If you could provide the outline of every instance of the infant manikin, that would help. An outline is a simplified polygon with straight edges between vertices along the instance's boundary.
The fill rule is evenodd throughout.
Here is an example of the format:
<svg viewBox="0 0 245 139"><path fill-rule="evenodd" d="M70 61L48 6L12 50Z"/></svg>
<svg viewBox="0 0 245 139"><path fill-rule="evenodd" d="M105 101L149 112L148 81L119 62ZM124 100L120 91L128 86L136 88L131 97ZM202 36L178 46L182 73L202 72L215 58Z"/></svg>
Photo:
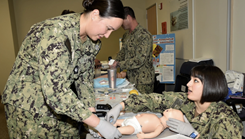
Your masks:
<svg viewBox="0 0 245 139"><path fill-rule="evenodd" d="M117 127L121 134L126 135L137 134L137 137L140 138L153 138L158 136L164 129L168 128L166 124L166 122L168 119L169 118L173 118L184 122L184 118L182 113L180 110L174 109L168 109L163 112L163 116L160 118L154 114L146 113L139 114L133 117L128 118L124 119L118 119L114 125L115 126Z"/></svg>

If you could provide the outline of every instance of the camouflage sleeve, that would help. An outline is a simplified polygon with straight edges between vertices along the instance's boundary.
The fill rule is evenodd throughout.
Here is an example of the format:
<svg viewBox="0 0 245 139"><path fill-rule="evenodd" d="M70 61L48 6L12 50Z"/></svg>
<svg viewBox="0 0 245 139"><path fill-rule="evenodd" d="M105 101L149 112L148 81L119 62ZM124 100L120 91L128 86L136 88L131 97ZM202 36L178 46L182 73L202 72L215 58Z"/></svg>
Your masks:
<svg viewBox="0 0 245 139"><path fill-rule="evenodd" d="M172 108L180 109L178 108L184 103L179 103L180 101L178 100L182 100L186 99L183 94L176 92L178 93L172 92L164 92L163 94L153 93L149 94L135 95L133 94L129 96L129 98L124 101L123 101L125 105L125 110L128 110L134 112L140 112L147 111L158 112L162 113L165 109ZM183 99L180 99L181 98Z"/></svg>
<svg viewBox="0 0 245 139"><path fill-rule="evenodd" d="M216 138L235 139L241 139L242 135L243 127L243 125L237 120L232 117L225 117L221 119L216 123L212 125L212 127L210 129L210 134L200 135L200 139L205 138ZM210 137L207 137L208 136Z"/></svg>
<svg viewBox="0 0 245 139"><path fill-rule="evenodd" d="M141 36L137 36L139 37L132 42L135 43L136 47L135 53L133 58L129 59L125 59L124 61L120 61L120 68L125 69L136 69L142 66L148 59L150 54L151 56L152 54L152 48L153 42L152 38L149 34L143 35L145 34L141 34Z"/></svg>
<svg viewBox="0 0 245 139"><path fill-rule="evenodd" d="M79 77L78 80L75 81L78 94L79 99L83 101L84 105L88 106L89 107L94 107L96 106L95 95L93 86L94 80L94 72L95 58L99 51L101 47L101 42L100 40L96 40L98 41L93 43L89 41L89 43L88 44L84 44L82 47L86 46L86 51L84 56L78 61L78 65L79 65L82 72L81 72ZM88 54L89 53L91 54Z"/></svg>
<svg viewBox="0 0 245 139"><path fill-rule="evenodd" d="M115 60L118 61L124 61L125 59L125 47L122 47L118 54L117 55Z"/></svg>
<svg viewBox="0 0 245 139"><path fill-rule="evenodd" d="M75 82L78 94L79 99L82 100L83 104L88 107L95 107L96 104L94 91L93 88L94 69L94 61L92 58L91 61L90 68L87 69L82 76L80 76L78 80Z"/></svg>
<svg viewBox="0 0 245 139"><path fill-rule="evenodd" d="M61 35L60 36L43 38L41 42L39 43L40 47L40 55L38 60L39 62L39 72L41 83L43 95L46 102L56 113L66 115L72 118L77 121L81 121L87 119L92 113L88 110L88 106L78 99L77 97L70 88L71 81L70 76L74 70L69 67L70 59L70 54L67 49L64 43L65 38Z"/></svg>
<svg viewBox="0 0 245 139"><path fill-rule="evenodd" d="M122 46L121 50L119 51L117 55L115 60L118 61L124 61L125 59L125 47ZM124 42L126 34L124 34L122 38L122 42Z"/></svg>

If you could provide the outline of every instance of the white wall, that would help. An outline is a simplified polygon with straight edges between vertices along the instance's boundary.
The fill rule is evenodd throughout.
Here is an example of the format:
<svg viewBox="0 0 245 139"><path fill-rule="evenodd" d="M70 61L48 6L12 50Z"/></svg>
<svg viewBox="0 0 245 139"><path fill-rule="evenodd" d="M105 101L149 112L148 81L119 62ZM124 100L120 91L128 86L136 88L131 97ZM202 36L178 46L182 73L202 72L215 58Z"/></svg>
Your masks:
<svg viewBox="0 0 245 139"><path fill-rule="evenodd" d="M233 0L233 12L232 17L233 15L232 36L232 49L231 56L232 54L231 60L232 64L231 65L231 69L245 73L245 34L245 17L244 15L245 11L244 4L245 6L245 1L243 0Z"/></svg>
<svg viewBox="0 0 245 139"><path fill-rule="evenodd" d="M15 59L14 41L12 31L10 13L10 9L8 0L0 0L0 18L1 16L0 25L0 31L1 29L0 38L0 43L1 41L0 48L0 71L0 94L2 93L8 77L9 75Z"/></svg>
<svg viewBox="0 0 245 139"><path fill-rule="evenodd" d="M17 32L19 46L21 46L21 44L27 33L32 25L36 23L44 20L49 18L61 15L61 14L63 10L68 9L77 12L81 12L83 11L82 0L73 0L71 1L63 0L18 0L13 0L15 16Z"/></svg>
<svg viewBox="0 0 245 139"><path fill-rule="evenodd" d="M146 0L146 7L148 7L155 3L158 5L160 3L164 4L162 10L157 9L158 17L158 34L161 34L161 22L167 22L167 33L175 33L176 37L176 70L177 74L181 63L187 59L197 58L201 57L212 58L216 66L220 67L224 73L227 69L227 30L228 23L227 25L228 0L188 0L189 20L189 25L188 29L181 30L172 32L170 30L170 9L169 9L171 0ZM245 52L244 42L245 30L244 23L245 25L245 18L243 14L245 10L243 7L245 4L245 0L231 0L233 4L232 7L232 16L231 20L232 24L231 53L231 57L230 70L236 70L241 72L245 72L245 64L243 64L243 59L245 59L243 52ZM192 16L193 12L194 7L194 16ZM194 19L194 26L192 23Z"/></svg>
<svg viewBox="0 0 245 139"><path fill-rule="evenodd" d="M226 69L226 43L227 37L226 39L227 31L227 0L207 0L203 1L195 1L195 43L196 41L195 48L195 57L205 57L212 58L214 61L215 65L222 69L225 73Z"/></svg>

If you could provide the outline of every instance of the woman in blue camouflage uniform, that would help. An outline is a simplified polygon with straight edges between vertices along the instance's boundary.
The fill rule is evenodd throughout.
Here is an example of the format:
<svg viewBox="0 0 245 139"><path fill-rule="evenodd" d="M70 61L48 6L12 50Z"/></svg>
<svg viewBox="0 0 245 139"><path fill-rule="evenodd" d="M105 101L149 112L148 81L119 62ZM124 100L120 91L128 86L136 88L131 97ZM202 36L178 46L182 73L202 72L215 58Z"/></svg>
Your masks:
<svg viewBox="0 0 245 139"><path fill-rule="evenodd" d="M192 69L191 74L191 79L187 85L188 87L188 93L178 92L165 92L162 94L158 94L154 93L147 95L130 95L129 98L117 105L107 113L106 120L112 116L117 117L119 112L124 109L124 110L136 112L149 111L162 113L166 109L172 108L181 110L186 117L189 123L171 119L167 120L167 125L171 127L169 128L181 134L195 138L199 135L199 139L241 139L242 135L243 127L241 119L238 116L231 108L222 101L227 96L228 92L227 82L223 73L218 67L212 66L197 66Z"/></svg>
<svg viewBox="0 0 245 139"><path fill-rule="evenodd" d="M120 0L84 0L83 5L85 9L83 13L74 13L60 16L45 20L32 26L23 42L9 77L2 96L2 102L5 108L8 129L10 138L80 138L78 127L78 122L83 122L99 131L105 138L117 138L121 135L117 129L107 122L99 118L91 112L95 112L95 96L93 90L94 64L94 59L100 49L101 43L99 39L103 37L108 38L112 31L116 30L122 25L124 17L123 5ZM76 89L76 94L69 88L73 83Z"/></svg>

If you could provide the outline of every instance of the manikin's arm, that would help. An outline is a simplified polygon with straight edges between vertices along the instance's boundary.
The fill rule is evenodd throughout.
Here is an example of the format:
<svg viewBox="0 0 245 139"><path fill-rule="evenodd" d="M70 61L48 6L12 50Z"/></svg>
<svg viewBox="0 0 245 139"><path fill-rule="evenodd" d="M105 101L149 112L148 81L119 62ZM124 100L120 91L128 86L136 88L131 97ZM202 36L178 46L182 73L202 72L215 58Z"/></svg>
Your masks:
<svg viewBox="0 0 245 139"><path fill-rule="evenodd" d="M145 134L142 132L138 134L137 135L138 139L150 138L154 138L158 136L164 129L163 125L158 125L155 131L150 133Z"/></svg>

